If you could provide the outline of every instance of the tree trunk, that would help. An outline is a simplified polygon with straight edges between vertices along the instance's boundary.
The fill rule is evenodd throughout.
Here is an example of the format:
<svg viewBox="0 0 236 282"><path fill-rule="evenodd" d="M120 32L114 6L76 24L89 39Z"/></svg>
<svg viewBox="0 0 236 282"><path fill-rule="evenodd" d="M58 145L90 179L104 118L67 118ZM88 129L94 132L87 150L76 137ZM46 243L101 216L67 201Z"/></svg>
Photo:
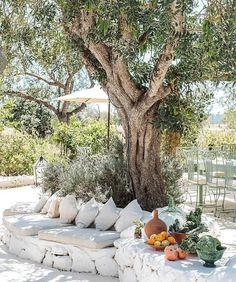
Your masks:
<svg viewBox="0 0 236 282"><path fill-rule="evenodd" d="M140 204L143 209L151 211L155 208L165 206L167 203L167 198L161 174L160 155L160 148L161 136L156 127L152 123L154 116L154 110L149 111L149 113L140 118L141 109L137 109L132 112L129 120L127 140L128 169L135 195Z"/></svg>

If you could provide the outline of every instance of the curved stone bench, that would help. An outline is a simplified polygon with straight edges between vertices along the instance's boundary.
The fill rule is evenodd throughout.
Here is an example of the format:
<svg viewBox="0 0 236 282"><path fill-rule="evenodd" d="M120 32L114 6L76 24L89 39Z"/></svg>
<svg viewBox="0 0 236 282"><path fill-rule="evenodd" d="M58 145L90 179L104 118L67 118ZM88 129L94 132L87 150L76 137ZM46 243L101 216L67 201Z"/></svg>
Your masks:
<svg viewBox="0 0 236 282"><path fill-rule="evenodd" d="M4 233L1 238L4 244L6 244L10 252L24 259L29 259L38 263L41 263L47 266L66 271L85 272L95 274L99 274L103 276L107 276L118 277L118 265L114 259L116 248L112 247L101 249L92 249L65 244L56 243L51 241L41 240L36 236L19 236L5 229Z"/></svg>

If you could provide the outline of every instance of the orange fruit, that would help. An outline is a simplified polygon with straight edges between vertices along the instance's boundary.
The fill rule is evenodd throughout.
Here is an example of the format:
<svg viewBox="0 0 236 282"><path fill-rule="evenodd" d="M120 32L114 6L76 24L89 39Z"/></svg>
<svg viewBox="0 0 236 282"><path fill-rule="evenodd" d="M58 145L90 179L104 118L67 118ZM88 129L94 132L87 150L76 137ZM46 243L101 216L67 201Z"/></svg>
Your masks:
<svg viewBox="0 0 236 282"><path fill-rule="evenodd" d="M162 241L165 240L165 235L164 237L161 233L157 235L156 238L158 241Z"/></svg>
<svg viewBox="0 0 236 282"><path fill-rule="evenodd" d="M153 234L150 236L150 240L151 239L155 241L157 240L156 237L157 239L157 234Z"/></svg>
<svg viewBox="0 0 236 282"><path fill-rule="evenodd" d="M161 246L161 242L159 241L155 241L154 246L160 247Z"/></svg>
<svg viewBox="0 0 236 282"><path fill-rule="evenodd" d="M163 245L161 246L165 246L165 247L170 245L170 242L167 240L163 240L161 244Z"/></svg>
<svg viewBox="0 0 236 282"><path fill-rule="evenodd" d="M167 239L169 235L168 232L164 231L160 233L165 239Z"/></svg>
<svg viewBox="0 0 236 282"><path fill-rule="evenodd" d="M154 245L155 241L155 240L150 238L150 239L147 240L147 243L150 245Z"/></svg>
<svg viewBox="0 0 236 282"><path fill-rule="evenodd" d="M171 236L170 236L166 239L168 240L170 244L174 245L176 242L175 238Z"/></svg>

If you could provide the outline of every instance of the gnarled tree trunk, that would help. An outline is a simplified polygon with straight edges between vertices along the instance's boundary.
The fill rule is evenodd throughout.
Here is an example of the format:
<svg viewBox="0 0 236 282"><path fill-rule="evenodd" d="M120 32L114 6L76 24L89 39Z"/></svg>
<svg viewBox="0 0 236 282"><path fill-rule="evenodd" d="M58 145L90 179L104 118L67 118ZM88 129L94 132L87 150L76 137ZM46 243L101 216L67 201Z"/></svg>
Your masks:
<svg viewBox="0 0 236 282"><path fill-rule="evenodd" d="M127 152L129 173L136 198L139 200L143 209L150 210L166 205L167 199L165 188L164 189L160 168L161 170L160 159L160 134L157 129L152 123L154 116L153 110L144 115L140 120L139 118L140 112L134 113L130 119L127 140Z"/></svg>
<svg viewBox="0 0 236 282"><path fill-rule="evenodd" d="M100 78L100 83L104 90L108 95L112 103L117 109L118 114L125 133L126 139L128 163L128 169L135 195L142 207L147 210L151 210L165 205L167 201L166 193L161 176L160 157L160 136L157 130L152 124L154 117L154 109L165 97L171 93L171 84L167 84L166 77L168 70L172 63L174 49L179 37L170 32L170 40L167 41L155 62L148 85L141 85L136 81L130 71L127 59L123 57L121 52L117 52L116 46L109 44L101 39L93 38L93 33L97 26L97 14L91 9L90 11L81 8L73 19L72 26L65 26L65 28L75 41L75 45L79 41L78 49L89 73ZM170 9L173 18L172 22L173 29L177 35L183 31L183 17L178 1L173 0ZM121 39L125 42L131 40L132 34L126 32L127 17L125 15L118 18Z"/></svg>

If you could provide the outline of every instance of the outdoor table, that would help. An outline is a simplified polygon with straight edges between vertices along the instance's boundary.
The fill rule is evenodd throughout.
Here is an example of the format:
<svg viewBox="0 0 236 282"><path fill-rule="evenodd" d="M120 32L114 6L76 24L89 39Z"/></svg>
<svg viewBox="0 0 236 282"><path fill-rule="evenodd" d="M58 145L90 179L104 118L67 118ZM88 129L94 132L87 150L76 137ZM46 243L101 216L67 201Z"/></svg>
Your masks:
<svg viewBox="0 0 236 282"><path fill-rule="evenodd" d="M119 273L119 280L122 282L152 282L157 281L174 282L172 281L185 282L195 281L204 282L220 282L224 281L231 282L236 282L236 261L234 265L230 264L230 259L233 255L233 253L227 254L227 251L222 259L216 263L217 267L215 268L208 268L203 266L203 262L196 256L189 256L186 260L169 261L164 258L164 253L160 251L156 251L145 243L144 240L132 239L120 239L114 242L117 249L115 259L118 263ZM227 266L228 262L230 266Z"/></svg>

